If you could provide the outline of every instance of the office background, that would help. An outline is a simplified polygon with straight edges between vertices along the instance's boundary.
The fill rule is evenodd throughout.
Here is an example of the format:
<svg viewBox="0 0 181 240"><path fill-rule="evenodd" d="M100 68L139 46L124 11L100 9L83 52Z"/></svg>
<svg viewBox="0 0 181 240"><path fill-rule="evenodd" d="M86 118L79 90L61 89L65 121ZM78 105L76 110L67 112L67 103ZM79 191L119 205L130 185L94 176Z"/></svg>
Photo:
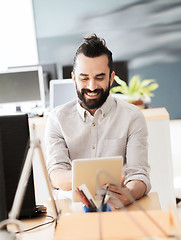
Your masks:
<svg viewBox="0 0 181 240"><path fill-rule="evenodd" d="M152 100L152 107L165 107L169 112L171 119L181 118L180 102L181 72L180 66L181 62L181 35L180 31L181 1L164 0L146 1L131 0L125 1L90 1L61 1L56 0L52 1L32 0L7 0L0 3L0 27L1 31L0 46L0 70L6 67L29 65L43 63L56 63L59 77L60 79L62 66L72 64L73 57L77 48L82 42L83 37L95 32L100 36L106 39L107 44L112 51L115 61L127 61L129 70L129 80L133 74L140 74L142 78L155 78L160 86L155 92L155 96ZM180 155L178 155L178 161L180 164ZM180 174L177 167L178 177Z"/></svg>
<svg viewBox="0 0 181 240"><path fill-rule="evenodd" d="M138 74L143 78L152 78L156 79L160 86L155 92L155 96L152 100L152 107L166 107L170 115L171 120L181 118L181 111L180 106L181 100L181 96L180 92L181 88L181 1L175 0L161 0L153 1L131 0L124 1L116 0L111 1L107 0L77 1L61 1L57 0L53 1L33 0L38 51L40 62L56 62L60 72L62 65L71 65L75 51L82 41L82 37L94 33L106 39L108 47L112 50L115 61L128 61L128 72L129 80L133 75Z"/></svg>
<svg viewBox="0 0 181 240"><path fill-rule="evenodd" d="M125 1L115 0L103 0L95 1L79 0L75 1L71 0L64 1L60 0L25 0L18 0L14 1L9 0L0 2L0 26L2 35L0 41L0 70L4 67L21 66L42 63L56 63L59 79L62 75L62 66L71 65L76 49L82 42L82 38L95 32L99 36L105 38L108 46L113 53L114 61L128 61L128 76L129 80L134 74L139 74L142 79L147 78L152 78L156 79L160 86L155 92L155 97L152 98L151 107L164 107L168 110L171 119L181 119L181 113L180 107L181 97L180 91L181 85L181 0L152 0L148 1L140 0L129 0Z"/></svg>

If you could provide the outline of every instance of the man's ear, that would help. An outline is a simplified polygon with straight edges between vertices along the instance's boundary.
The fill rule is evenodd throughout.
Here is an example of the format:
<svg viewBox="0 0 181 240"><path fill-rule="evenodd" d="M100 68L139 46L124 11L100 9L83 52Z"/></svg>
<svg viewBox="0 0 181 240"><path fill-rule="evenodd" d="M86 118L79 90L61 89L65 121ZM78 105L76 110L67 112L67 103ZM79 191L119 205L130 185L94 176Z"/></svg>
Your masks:
<svg viewBox="0 0 181 240"><path fill-rule="evenodd" d="M114 80L115 74L114 70L113 72L112 70L110 81L110 86L112 86Z"/></svg>

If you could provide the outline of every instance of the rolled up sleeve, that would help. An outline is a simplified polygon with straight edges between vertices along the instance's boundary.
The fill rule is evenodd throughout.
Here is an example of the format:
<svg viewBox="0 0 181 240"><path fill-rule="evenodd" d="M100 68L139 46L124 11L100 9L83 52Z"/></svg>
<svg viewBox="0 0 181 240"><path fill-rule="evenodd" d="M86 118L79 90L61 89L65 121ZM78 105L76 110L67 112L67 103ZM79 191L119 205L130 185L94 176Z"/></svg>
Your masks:
<svg viewBox="0 0 181 240"><path fill-rule="evenodd" d="M141 110L139 109L138 109L131 118L129 130L128 137L126 152L126 156L124 168L124 174L126 177L125 183L126 183L132 180L139 180L144 182L147 188L145 194L146 194L150 191L151 187L150 178L149 176L150 172L150 167L148 161L148 145L147 141L148 133L146 122Z"/></svg>
<svg viewBox="0 0 181 240"><path fill-rule="evenodd" d="M71 162L69 156L69 152L64 139L61 129L61 127L57 119L55 114L50 113L48 117L46 126L45 131L45 142L47 161L47 166L48 174L55 169L59 169L58 168L70 170L71 168Z"/></svg>

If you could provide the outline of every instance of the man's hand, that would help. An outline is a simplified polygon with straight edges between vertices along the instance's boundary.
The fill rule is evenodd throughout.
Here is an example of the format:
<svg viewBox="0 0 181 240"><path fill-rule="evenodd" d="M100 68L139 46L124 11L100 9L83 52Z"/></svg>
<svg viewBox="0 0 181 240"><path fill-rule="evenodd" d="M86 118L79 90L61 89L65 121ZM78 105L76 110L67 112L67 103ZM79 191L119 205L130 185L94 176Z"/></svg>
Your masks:
<svg viewBox="0 0 181 240"><path fill-rule="evenodd" d="M67 191L72 189L72 172L71 170L59 169L54 169L50 174L50 179L53 187L59 189L59 188L63 190L66 190Z"/></svg>
<svg viewBox="0 0 181 240"><path fill-rule="evenodd" d="M141 198L144 194L146 190L146 186L142 181L136 180L128 182L125 186L124 183L125 178L123 176L122 181L122 186L123 190L119 187L116 186L112 184L109 184L109 197L110 195L109 203L110 203L112 208L114 209L118 209L131 203L132 202L128 195L131 195L134 199L138 199Z"/></svg>

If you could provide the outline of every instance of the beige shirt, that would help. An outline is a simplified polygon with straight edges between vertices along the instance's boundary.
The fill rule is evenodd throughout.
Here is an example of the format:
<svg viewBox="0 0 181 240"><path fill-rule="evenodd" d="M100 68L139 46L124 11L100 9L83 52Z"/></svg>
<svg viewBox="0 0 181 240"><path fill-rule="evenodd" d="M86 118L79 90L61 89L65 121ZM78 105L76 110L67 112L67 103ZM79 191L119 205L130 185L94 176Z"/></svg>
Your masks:
<svg viewBox="0 0 181 240"><path fill-rule="evenodd" d="M74 159L87 158L102 157L117 156L121 155L124 159L124 174L127 182L131 180L141 180L146 184L147 188L146 194L151 188L149 177L150 168L148 162L147 128L145 119L142 112L139 108L120 99L114 98L110 95L102 106L97 110L93 116L83 108L80 105L76 100L57 107L49 114L45 132L45 144L47 152L47 166L49 174L54 169L58 168L67 169L71 169L72 162Z"/></svg>

